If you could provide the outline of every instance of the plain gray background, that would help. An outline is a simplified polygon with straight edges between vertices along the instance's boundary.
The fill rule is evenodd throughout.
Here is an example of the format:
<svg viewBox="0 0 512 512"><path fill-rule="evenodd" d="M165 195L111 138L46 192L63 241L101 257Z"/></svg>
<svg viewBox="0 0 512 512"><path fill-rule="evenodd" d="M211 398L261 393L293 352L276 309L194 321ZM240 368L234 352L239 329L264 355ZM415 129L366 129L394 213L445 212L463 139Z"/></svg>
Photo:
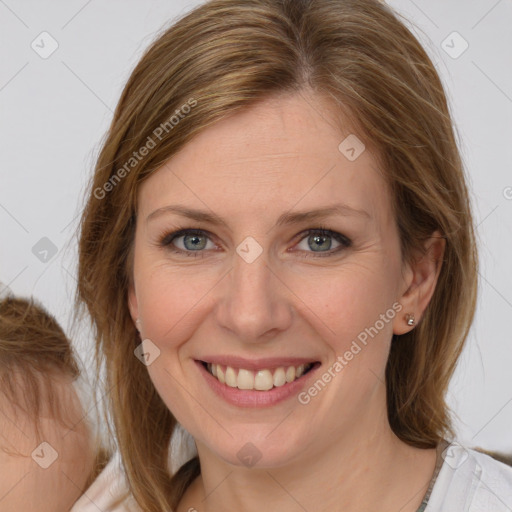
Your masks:
<svg viewBox="0 0 512 512"><path fill-rule="evenodd" d="M194 1L76 0L42 1L0 0L0 232L0 280L17 294L39 298L69 332L75 279L76 249L72 238L82 203L84 187L92 171L101 140L109 124L123 86L140 55L163 26L201 2ZM512 338L509 320L512 316L512 172L512 0L393 0L388 2L413 23L413 28L438 67L448 93L470 182L481 255L479 302L475 322L449 391L449 402L458 418L456 423L459 439L470 445L512 452ZM86 328L73 338L87 367L91 367L92 342ZM51 45L58 46L50 56Z"/></svg>

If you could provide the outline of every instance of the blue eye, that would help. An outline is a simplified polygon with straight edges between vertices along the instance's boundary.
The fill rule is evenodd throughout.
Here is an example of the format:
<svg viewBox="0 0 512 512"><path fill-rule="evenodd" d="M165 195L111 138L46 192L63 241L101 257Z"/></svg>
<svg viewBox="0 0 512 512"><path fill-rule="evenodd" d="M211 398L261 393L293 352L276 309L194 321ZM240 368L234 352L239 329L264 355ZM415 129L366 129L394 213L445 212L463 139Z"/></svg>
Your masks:
<svg viewBox="0 0 512 512"><path fill-rule="evenodd" d="M203 252L203 249L212 249L211 245L214 245L209 238L208 234L202 230L184 229L164 236L160 243L163 246L171 246L172 251L179 253L184 253L188 256L196 257L201 255L197 253ZM210 246L208 246L208 241L210 241Z"/></svg>
<svg viewBox="0 0 512 512"><path fill-rule="evenodd" d="M339 252L345 248L350 247L351 241L343 235L323 228L317 229L309 230L306 235L297 246L302 251L316 253L313 257L320 256L328 256ZM307 251L307 248L312 249L312 251ZM333 241L336 245L333 249ZM312 257L308 255L307 257Z"/></svg>
<svg viewBox="0 0 512 512"><path fill-rule="evenodd" d="M216 245L211 240L210 234L204 230L196 229L183 229L162 236L159 243L160 246L169 248L172 252L191 257L204 257L206 250L216 249ZM322 228L308 230L300 235L299 252L311 253L303 257L327 257L338 253L342 250L351 246L352 242L342 234ZM336 245L333 249L333 241ZM307 244L301 248L300 245ZM295 248L292 252L296 252Z"/></svg>

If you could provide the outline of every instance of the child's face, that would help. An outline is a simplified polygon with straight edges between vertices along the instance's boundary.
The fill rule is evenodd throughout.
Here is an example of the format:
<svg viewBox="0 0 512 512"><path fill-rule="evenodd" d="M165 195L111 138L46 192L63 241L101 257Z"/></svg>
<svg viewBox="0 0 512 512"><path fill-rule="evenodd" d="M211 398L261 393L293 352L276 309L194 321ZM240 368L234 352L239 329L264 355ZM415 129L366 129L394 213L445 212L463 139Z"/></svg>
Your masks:
<svg viewBox="0 0 512 512"><path fill-rule="evenodd" d="M85 415L71 380L63 375L52 375L52 401L63 413L63 419L69 426L64 425L55 418L50 407L50 398L43 392L41 398L41 410L38 418L33 417L31 408L27 413L20 409L19 405L26 409L23 398L24 388L24 375L10 375L20 395L17 405L0 393L0 510L7 512L46 510L67 512L83 492L87 481L93 469L94 455L89 429L84 419ZM40 437L38 437L36 429L36 419L39 423ZM43 379L50 376L41 376L41 391Z"/></svg>
<svg viewBox="0 0 512 512"><path fill-rule="evenodd" d="M269 467L305 458L331 446L336 437L356 436L386 419L384 373L392 334L405 312L397 301L407 287L408 273L402 267L399 239L388 189L369 150L362 151L353 135L338 148L351 131L341 135L315 98L295 95L271 99L206 129L141 186L135 242L134 275L135 289L130 292L130 306L133 318L140 318L149 359L148 372L159 394L180 423L193 435L200 451L239 465L252 456L256 464ZM218 362L236 389L221 383L206 371L201 362ZM283 371L292 381L294 371L287 368L313 362L314 369L292 382L282 385ZM297 213L336 207L340 210L325 216L294 217ZM170 205L205 213L192 218L170 209ZM237 387L252 387L253 378L264 388L274 384L271 390L241 390ZM168 235L183 229L197 230L173 239ZM222 218L222 223L212 223L210 216ZM239 370L262 370L259 375ZM319 233L320 227L335 233Z"/></svg>

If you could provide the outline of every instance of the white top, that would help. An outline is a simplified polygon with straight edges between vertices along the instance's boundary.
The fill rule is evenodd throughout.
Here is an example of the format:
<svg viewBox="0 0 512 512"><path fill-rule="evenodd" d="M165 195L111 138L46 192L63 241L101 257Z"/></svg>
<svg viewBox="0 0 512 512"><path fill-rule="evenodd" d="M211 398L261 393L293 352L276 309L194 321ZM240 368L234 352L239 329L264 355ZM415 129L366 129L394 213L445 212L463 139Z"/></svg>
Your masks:
<svg viewBox="0 0 512 512"><path fill-rule="evenodd" d="M442 454L444 460L424 512L512 512L512 468L486 455L471 449L466 448L453 441ZM110 507L111 500L128 487L120 464L119 452L114 457L86 492L75 504L70 512L96 512L100 510L104 512L142 512L133 499L115 508Z"/></svg>
<svg viewBox="0 0 512 512"><path fill-rule="evenodd" d="M444 460L427 505L424 512L512 512L512 467L495 460L491 457L471 449L465 448L456 442L452 442L443 453Z"/></svg>
<svg viewBox="0 0 512 512"><path fill-rule="evenodd" d="M128 500L113 508L112 503L125 492L128 488L121 462L120 454L117 450L113 457L87 490L74 505L70 512L98 512L99 509L103 512L142 512L131 495Z"/></svg>

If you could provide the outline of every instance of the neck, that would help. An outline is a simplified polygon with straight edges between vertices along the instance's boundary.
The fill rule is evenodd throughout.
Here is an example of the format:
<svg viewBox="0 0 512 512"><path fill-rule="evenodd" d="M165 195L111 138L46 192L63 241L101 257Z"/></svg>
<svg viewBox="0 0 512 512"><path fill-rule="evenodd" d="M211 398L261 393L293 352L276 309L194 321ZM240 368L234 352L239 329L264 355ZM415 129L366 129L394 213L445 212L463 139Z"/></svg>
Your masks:
<svg viewBox="0 0 512 512"><path fill-rule="evenodd" d="M349 512L379 508L384 511L416 512L428 487L435 465L435 451L413 448L399 440L390 429L384 410L379 421L361 424L337 437L331 435L327 443L313 443L291 462L283 466L267 468L249 468L228 464L207 449L205 445L197 443L201 466L201 474L190 487L180 505L179 512L194 509L200 512L216 512L239 509L248 512L259 512L264 504L272 503L272 509L284 512L339 510Z"/></svg>

